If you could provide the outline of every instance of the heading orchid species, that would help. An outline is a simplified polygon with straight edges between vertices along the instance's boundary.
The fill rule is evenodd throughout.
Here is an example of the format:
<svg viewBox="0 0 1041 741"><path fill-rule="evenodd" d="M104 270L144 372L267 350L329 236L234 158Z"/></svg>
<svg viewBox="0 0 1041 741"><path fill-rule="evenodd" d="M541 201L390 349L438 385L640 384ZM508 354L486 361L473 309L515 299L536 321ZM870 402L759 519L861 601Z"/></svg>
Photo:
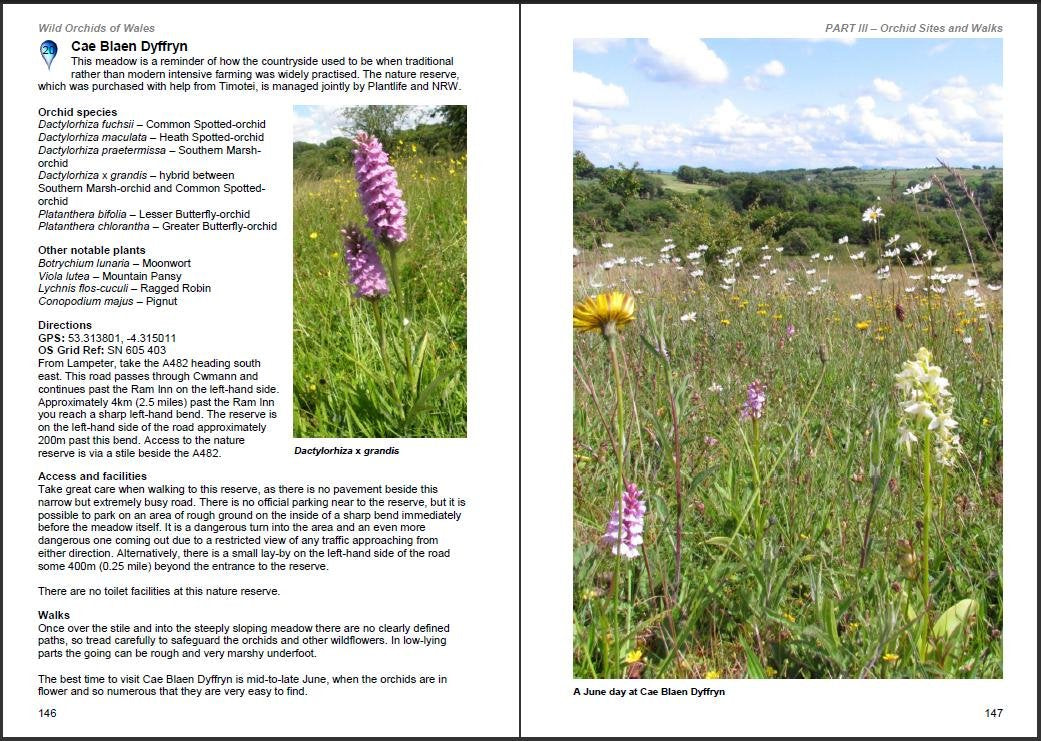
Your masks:
<svg viewBox="0 0 1041 741"><path fill-rule="evenodd" d="M948 389L949 383L940 367L932 364L932 354L925 348L920 348L914 360L905 361L901 372L896 375L896 386L903 396L899 432L899 442L910 456L913 445L926 430L931 433L938 461L944 466L953 467L956 455L960 448L960 438L954 431L958 424L953 415L954 398Z"/></svg>
<svg viewBox="0 0 1041 741"><path fill-rule="evenodd" d="M646 503L640 499L643 493L634 483L627 483L622 499L623 512L619 518L618 503L614 507L604 535L601 539L601 544L610 548L612 553L631 559L639 556L639 547L643 541L644 517L646 513Z"/></svg>
<svg viewBox="0 0 1041 741"><path fill-rule="evenodd" d="M765 385L758 380L755 380L747 386L747 396L741 412L741 419L746 420L751 419L756 420L762 418L766 402Z"/></svg>
<svg viewBox="0 0 1041 741"><path fill-rule="evenodd" d="M390 245L400 244L407 239L405 220L407 209L397 182L397 174L379 139L361 131L355 140L357 147L353 156L360 200L370 228L376 237Z"/></svg>
<svg viewBox="0 0 1041 741"><path fill-rule="evenodd" d="M344 244L344 261L350 273L350 283L355 286L355 298L363 298L376 299L388 293L387 276L375 246L357 227L351 225L341 231Z"/></svg>

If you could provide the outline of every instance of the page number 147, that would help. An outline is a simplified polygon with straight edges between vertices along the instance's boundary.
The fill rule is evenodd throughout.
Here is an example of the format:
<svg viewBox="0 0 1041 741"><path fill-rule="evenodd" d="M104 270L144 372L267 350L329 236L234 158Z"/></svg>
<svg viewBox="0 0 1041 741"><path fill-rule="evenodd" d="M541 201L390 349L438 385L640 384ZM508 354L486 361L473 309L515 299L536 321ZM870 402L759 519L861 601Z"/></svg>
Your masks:
<svg viewBox="0 0 1041 741"><path fill-rule="evenodd" d="M1003 713L1004 708L998 707L1000 708L987 708L985 711L985 717L990 718L1001 718Z"/></svg>

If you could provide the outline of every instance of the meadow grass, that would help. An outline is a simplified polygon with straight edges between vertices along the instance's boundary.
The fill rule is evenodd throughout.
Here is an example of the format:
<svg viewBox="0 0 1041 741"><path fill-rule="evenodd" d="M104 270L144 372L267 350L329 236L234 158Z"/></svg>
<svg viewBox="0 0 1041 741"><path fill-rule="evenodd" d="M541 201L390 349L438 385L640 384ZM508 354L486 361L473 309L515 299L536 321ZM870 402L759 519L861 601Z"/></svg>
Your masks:
<svg viewBox="0 0 1041 741"><path fill-rule="evenodd" d="M842 175L843 180L861 187L884 191L889 188L894 174L901 190L911 181L921 182L929 180L932 176L937 175L942 178L948 171L944 168L939 166L930 168L914 168L891 170L884 169L844 171ZM952 168L972 183L978 184L988 172L998 183L1002 182L1003 172L1002 168L992 169Z"/></svg>
<svg viewBox="0 0 1041 741"><path fill-rule="evenodd" d="M387 328L387 353L381 353L377 317L371 300L354 299L343 257L341 229L348 224L365 225L350 164L316 179L305 179L297 172L294 182L294 436L299 437L381 438L386 437L457 437L466 436L466 327L466 157L432 157L398 151L392 158L408 209L408 239L400 249L401 301L389 296L379 300L380 315Z"/></svg>
<svg viewBox="0 0 1041 741"><path fill-rule="evenodd" d="M575 300L612 288L636 296L636 321L619 330L618 349L622 368L625 476L643 490L648 509L640 558L622 560L620 584L613 583L617 558L598 543L618 496L613 376L605 341L596 332L575 336L574 481L574 673L576 677L1000 677L1002 673L1002 483L1001 293L979 286L987 306L978 309L964 294L965 282L950 283L945 294L905 293L916 282L896 268L885 282L845 257L831 265L774 255L775 276L741 277L732 291L689 275L691 265L660 264L657 249L611 235L618 247L580 253L575 270ZM963 452L952 470L933 464L932 536L929 542L930 608L923 612L920 591L924 525L921 444L910 458L896 445L899 408L893 377L920 347L928 347L950 383ZM739 419L747 385L755 379L766 384L766 412L755 428ZM630 262L605 271L596 265L622 252ZM647 267L630 263L636 254L645 255Z"/></svg>

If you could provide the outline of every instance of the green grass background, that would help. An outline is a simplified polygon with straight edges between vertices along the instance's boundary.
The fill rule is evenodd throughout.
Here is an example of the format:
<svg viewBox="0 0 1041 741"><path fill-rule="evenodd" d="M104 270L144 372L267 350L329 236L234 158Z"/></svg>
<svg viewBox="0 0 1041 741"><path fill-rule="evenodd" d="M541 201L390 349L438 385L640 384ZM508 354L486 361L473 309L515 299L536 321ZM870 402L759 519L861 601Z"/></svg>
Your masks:
<svg viewBox="0 0 1041 741"><path fill-rule="evenodd" d="M988 306L979 311L963 295L965 281L952 283L944 295L905 294L902 274L895 266L890 281L878 282L870 269L775 256L780 274L757 281L742 276L733 294L657 260L661 240L648 246L617 234L619 247L582 254L575 271L575 300L613 287L636 297L636 321L620 331L627 439L625 476L643 489L648 507L643 558L623 563L619 626L611 590L615 558L597 544L617 497L617 468L613 445L614 388L605 341L595 333L575 336L574 481L574 676L615 677L619 662L643 678L763 677L794 678L885 677L1002 677L1002 476L1001 296L980 285ZM931 568L934 617L963 598L977 600L979 612L955 645L923 662L913 648L904 599L917 600L918 588L900 569L898 540L909 539L921 555L922 486L920 457L907 458L896 449L898 402L893 377L921 345L930 348L951 384L964 454L942 491L941 475L935 477ZM762 426L762 461L777 468L764 486L765 534L757 551L740 518L753 486L746 439L751 426L738 420L747 385L756 378L766 383L768 400ZM674 425L668 389L676 389L682 507L676 500ZM603 272L595 264L620 254L645 256L651 267L625 265ZM681 578L673 585L675 529L681 511ZM877 502L865 564L859 564L873 495ZM871 445L877 444L885 472L873 487ZM907 313L903 323L894 316L898 301ZM668 350L667 363L655 349L661 344ZM808 297L810 285L823 285L821 292ZM827 347L827 363L819 360L820 345ZM783 286L787 275L797 276L796 285ZM863 292L864 300L850 301L852 291ZM678 318L697 311L694 323Z"/></svg>
<svg viewBox="0 0 1041 741"><path fill-rule="evenodd" d="M370 301L354 299L343 257L340 230L349 223L365 226L351 166L328 170L319 178L306 178L295 172L293 245L294 255L294 436L299 437L381 438L386 437L461 437L466 435L467 280L466 155L432 157L400 150L391 155L409 212L407 219L408 239L399 252L404 308L391 295L380 300L389 335L390 371L396 382L402 405L395 400L379 350L378 334ZM406 373L406 355L413 368L412 377ZM386 252L381 248L381 258L388 265Z"/></svg>

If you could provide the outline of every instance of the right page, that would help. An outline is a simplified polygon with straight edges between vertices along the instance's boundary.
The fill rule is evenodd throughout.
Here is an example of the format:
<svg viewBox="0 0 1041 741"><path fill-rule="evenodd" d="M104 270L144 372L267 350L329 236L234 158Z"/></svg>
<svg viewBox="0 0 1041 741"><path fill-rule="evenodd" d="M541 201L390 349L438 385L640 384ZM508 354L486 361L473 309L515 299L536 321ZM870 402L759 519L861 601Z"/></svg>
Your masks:
<svg viewBox="0 0 1041 741"><path fill-rule="evenodd" d="M524 735L1036 735L1036 483L1033 391L1027 405L1014 400L1036 386L1034 205L1036 201L1036 7L643 6L522 8L522 731Z"/></svg>

